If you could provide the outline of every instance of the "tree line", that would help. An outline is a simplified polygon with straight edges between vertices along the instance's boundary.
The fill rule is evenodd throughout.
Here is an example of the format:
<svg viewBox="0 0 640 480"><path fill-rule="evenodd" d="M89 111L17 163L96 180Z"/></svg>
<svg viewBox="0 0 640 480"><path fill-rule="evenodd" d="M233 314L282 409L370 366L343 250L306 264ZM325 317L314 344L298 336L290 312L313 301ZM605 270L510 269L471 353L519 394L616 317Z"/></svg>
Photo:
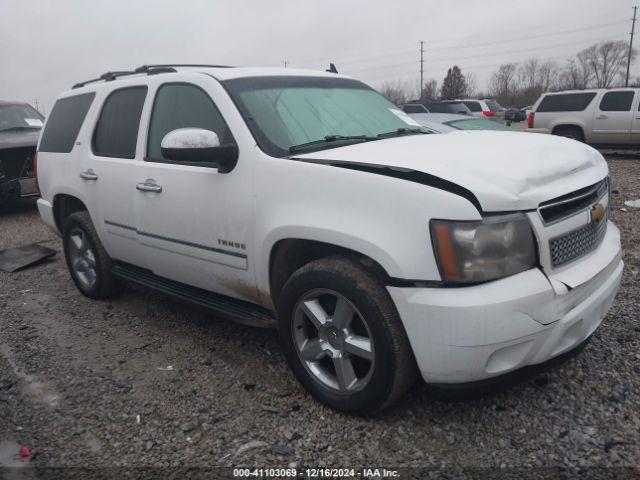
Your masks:
<svg viewBox="0 0 640 480"><path fill-rule="evenodd" d="M451 66L440 86L436 79L427 79L421 89L417 89L408 81L399 80L383 83L380 92L397 105L416 99L416 94L422 99L494 98L503 105L514 106L527 106L533 104L542 93L552 91L592 88L607 88L624 86L629 51L627 43L620 41L603 41L595 44L581 51L561 65L554 61L533 57L521 62L513 62L500 65L490 76L486 92L477 91L475 75L471 72L464 75L458 65ZM640 76L630 81L630 84L640 86ZM635 48L631 53L631 60L635 59L636 53Z"/></svg>

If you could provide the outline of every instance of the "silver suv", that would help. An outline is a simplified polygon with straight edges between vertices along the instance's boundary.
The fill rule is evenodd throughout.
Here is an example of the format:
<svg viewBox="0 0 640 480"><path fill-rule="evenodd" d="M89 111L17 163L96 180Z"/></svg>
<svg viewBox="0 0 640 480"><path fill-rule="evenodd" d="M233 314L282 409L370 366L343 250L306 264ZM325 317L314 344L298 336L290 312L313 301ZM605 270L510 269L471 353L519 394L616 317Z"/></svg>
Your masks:
<svg viewBox="0 0 640 480"><path fill-rule="evenodd" d="M534 105L528 119L529 131L559 135L571 138L597 146L630 146L640 144L640 110L638 88L621 88L619 89L600 89L569 91L543 94Z"/></svg>

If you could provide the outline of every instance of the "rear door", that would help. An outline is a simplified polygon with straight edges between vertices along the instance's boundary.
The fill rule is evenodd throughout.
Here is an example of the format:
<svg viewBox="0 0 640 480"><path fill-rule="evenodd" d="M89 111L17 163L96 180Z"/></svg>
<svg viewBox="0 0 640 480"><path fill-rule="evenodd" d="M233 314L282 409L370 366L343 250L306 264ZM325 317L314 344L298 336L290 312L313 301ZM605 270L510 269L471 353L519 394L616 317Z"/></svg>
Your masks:
<svg viewBox="0 0 640 480"><path fill-rule="evenodd" d="M91 143L79 172L75 173L82 179L84 189L89 203L88 207L93 221L109 255L115 259L138 265L143 261L137 241L133 203L133 193L135 189L135 164L140 162L143 154L137 146L140 118L147 94L147 86L132 86L116 89L109 93L105 99L89 139Z"/></svg>
<svg viewBox="0 0 640 480"><path fill-rule="evenodd" d="M592 139L592 143L601 144L627 144L631 143L631 128L633 115L632 108L635 103L636 92L632 89L605 92L595 109L592 127L593 134Z"/></svg>

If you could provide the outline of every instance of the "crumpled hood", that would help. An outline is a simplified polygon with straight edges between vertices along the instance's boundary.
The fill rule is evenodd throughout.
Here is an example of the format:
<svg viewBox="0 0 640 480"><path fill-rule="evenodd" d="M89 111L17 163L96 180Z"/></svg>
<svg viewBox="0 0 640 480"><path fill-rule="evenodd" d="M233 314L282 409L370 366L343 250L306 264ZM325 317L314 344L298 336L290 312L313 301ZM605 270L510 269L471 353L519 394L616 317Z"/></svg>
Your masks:
<svg viewBox="0 0 640 480"><path fill-rule="evenodd" d="M32 130L15 130L4 132L0 132L0 149L19 148L23 147L36 146L41 132L41 130L30 129Z"/></svg>
<svg viewBox="0 0 640 480"><path fill-rule="evenodd" d="M535 209L540 203L595 183L604 178L608 172L608 167L602 155L593 148L573 140L550 135L519 132L487 131L461 131L444 134L414 135L352 145L295 156L302 159L328 161L338 161L395 167L423 172L454 183L472 192L479 201L483 211L510 211Z"/></svg>

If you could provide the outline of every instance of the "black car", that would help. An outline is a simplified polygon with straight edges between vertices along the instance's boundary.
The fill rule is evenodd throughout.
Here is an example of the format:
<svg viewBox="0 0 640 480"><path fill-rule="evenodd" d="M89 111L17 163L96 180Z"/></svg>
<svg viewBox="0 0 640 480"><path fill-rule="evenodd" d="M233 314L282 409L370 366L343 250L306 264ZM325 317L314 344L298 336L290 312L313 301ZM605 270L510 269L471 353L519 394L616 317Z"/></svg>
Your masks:
<svg viewBox="0 0 640 480"><path fill-rule="evenodd" d="M441 101L435 100L414 100L409 102L408 102L402 106L402 110L406 113L410 114L415 113L443 113L469 115L472 115L471 111L462 101L448 100Z"/></svg>
<svg viewBox="0 0 640 480"><path fill-rule="evenodd" d="M505 107L505 120L512 122L518 122L526 120L526 113L522 110L518 108L512 107Z"/></svg>
<svg viewBox="0 0 640 480"><path fill-rule="evenodd" d="M44 118L38 111L28 104L20 102L14 102L0 101L0 202L12 199L34 196L38 196L34 168L34 160L37 144Z"/></svg>

